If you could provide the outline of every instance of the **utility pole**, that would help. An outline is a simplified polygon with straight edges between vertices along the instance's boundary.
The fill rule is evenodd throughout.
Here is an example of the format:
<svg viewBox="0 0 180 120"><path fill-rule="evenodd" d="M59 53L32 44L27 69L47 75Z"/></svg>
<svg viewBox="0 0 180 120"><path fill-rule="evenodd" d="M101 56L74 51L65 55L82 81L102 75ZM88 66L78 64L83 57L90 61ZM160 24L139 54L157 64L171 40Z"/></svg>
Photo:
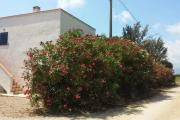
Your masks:
<svg viewBox="0 0 180 120"><path fill-rule="evenodd" d="M112 0L108 0L110 1L110 14L109 27L109 37L112 38Z"/></svg>

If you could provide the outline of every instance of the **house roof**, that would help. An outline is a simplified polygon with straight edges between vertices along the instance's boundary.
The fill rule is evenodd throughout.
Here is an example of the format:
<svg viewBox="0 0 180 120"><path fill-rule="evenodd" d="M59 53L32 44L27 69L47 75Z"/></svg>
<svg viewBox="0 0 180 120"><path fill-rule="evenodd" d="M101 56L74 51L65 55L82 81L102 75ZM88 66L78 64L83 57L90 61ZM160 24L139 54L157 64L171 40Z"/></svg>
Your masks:
<svg viewBox="0 0 180 120"><path fill-rule="evenodd" d="M60 8L56 9L47 10L38 12L33 12L21 14L9 16L0 17L0 21L1 19L5 19L13 17L25 16L34 14L38 14L37 15L41 13L46 13L44 12L48 13L47 12L57 11L61 11L72 17L77 20L81 22L89 27L90 27L95 30L96 30L96 29L85 22L81 20L73 15L64 10Z"/></svg>

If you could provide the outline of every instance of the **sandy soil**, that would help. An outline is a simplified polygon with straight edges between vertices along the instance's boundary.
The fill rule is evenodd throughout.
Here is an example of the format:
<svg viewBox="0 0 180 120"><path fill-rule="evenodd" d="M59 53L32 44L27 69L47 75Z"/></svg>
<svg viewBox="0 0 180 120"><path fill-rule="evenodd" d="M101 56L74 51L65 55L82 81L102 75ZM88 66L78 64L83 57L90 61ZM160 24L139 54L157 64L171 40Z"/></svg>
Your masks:
<svg viewBox="0 0 180 120"><path fill-rule="evenodd" d="M0 120L105 120L156 120L180 120L180 87L170 89L166 90L160 94L148 100L137 102L126 107L113 109L109 110L105 112L93 114L90 114L86 116L71 116L67 117L59 116L36 116L29 114L33 111L30 107L29 102L26 98L12 97L6 97L0 96Z"/></svg>
<svg viewBox="0 0 180 120"><path fill-rule="evenodd" d="M16 118L22 117L29 116L30 110L31 110L29 102L26 98L18 97L10 97L0 96L0 116L3 117L1 116L10 117L18 117Z"/></svg>

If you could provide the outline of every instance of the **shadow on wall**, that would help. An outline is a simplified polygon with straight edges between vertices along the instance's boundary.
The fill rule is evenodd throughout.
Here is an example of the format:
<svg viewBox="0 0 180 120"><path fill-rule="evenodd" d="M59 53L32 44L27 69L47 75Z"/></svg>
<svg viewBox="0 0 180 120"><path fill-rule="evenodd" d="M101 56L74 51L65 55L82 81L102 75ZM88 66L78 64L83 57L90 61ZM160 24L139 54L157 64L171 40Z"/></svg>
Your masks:
<svg viewBox="0 0 180 120"><path fill-rule="evenodd" d="M0 85L0 93L6 94L7 93L4 88Z"/></svg>
<svg viewBox="0 0 180 120"><path fill-rule="evenodd" d="M0 82L1 88L2 88L8 93L6 94L11 94L11 90L12 82L13 75L0 63Z"/></svg>

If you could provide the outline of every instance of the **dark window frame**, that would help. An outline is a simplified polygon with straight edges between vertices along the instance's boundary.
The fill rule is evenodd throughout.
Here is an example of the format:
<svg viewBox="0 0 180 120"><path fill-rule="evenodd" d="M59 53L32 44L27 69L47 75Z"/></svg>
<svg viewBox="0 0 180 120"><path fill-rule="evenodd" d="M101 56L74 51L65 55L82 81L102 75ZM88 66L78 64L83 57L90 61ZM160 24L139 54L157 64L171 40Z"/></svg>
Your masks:
<svg viewBox="0 0 180 120"><path fill-rule="evenodd" d="M3 45L8 45L8 32L0 32L0 46Z"/></svg>

